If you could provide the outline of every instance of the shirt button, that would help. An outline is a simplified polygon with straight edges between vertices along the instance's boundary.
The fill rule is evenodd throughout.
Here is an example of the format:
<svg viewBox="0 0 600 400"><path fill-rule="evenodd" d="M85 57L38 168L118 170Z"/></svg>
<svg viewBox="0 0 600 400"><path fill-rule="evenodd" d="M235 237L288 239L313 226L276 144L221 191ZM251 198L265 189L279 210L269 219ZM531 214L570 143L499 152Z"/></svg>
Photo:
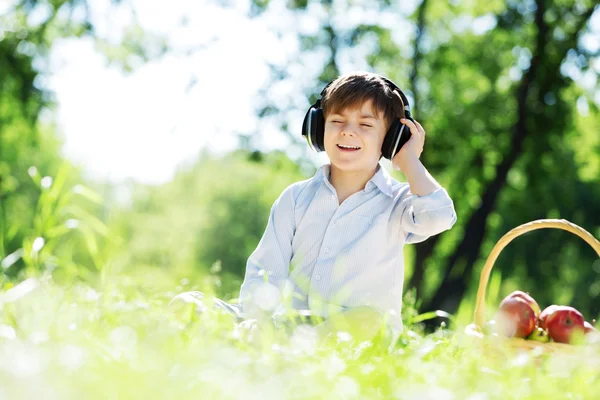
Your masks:
<svg viewBox="0 0 600 400"><path fill-rule="evenodd" d="M321 279L320 275L316 275L315 278L317 281Z"/></svg>
<svg viewBox="0 0 600 400"><path fill-rule="evenodd" d="M325 248L324 251L326 253L330 252L329 251L329 248Z"/></svg>
<svg viewBox="0 0 600 400"><path fill-rule="evenodd" d="M335 223L336 222L332 223L332 227L336 227L338 225Z"/></svg>
<svg viewBox="0 0 600 400"><path fill-rule="evenodd" d="M335 195L331 195L331 197L334 201L336 198L336 196Z"/></svg>

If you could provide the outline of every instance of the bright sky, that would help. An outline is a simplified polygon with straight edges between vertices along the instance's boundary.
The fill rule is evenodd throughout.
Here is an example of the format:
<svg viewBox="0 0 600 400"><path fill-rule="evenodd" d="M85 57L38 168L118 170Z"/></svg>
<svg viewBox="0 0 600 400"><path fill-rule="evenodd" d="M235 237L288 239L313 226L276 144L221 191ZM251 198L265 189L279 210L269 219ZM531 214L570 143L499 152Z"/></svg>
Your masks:
<svg viewBox="0 0 600 400"><path fill-rule="evenodd" d="M94 42L89 39L62 40L54 45L46 85L56 94L56 116L60 132L65 139L64 154L82 166L90 176L117 182L129 178L148 183L161 183L170 180L178 166L194 160L203 148L221 152L232 150L238 145L237 134L249 134L260 128L261 137L268 139L258 141L262 149L287 149L290 140L274 126L259 122L255 114L260 89L266 85L271 75L267 64L282 65L300 51L296 33L315 34L320 26L319 20L327 17L319 7L309 7L309 12L301 16L293 16L282 2L259 19L252 20L246 17L249 0L228 1L228 8L215 6L216 1L170 0L169 7L158 8L155 3L141 0L130 0L142 29L165 35L172 49L167 56L143 65L127 75L116 66L107 67L105 59L94 47ZM323 55L303 56L302 65L289 72L298 79L272 87L269 94L278 105L289 104L298 111L286 116L291 129L300 136L302 120L309 101L301 89L309 85L321 68ZM124 28L131 24L131 10L111 5L111 0L90 0L91 10L97 34L118 43ZM347 13L348 21L337 21L337 25L377 19L383 24L410 30L408 22L398 23L397 15L356 12ZM349 55L340 63L352 69L368 69L363 57L356 57L356 48L353 56ZM326 161L326 155L312 153L313 160L319 164ZM403 7L410 7L414 1L405 1ZM285 31L282 37L277 36L276 31ZM189 23L182 24L184 16Z"/></svg>
<svg viewBox="0 0 600 400"><path fill-rule="evenodd" d="M276 56L285 54L286 48L267 29L266 25L242 17L243 10L234 8L225 10L196 1L170 0L169 7L157 7L146 1L133 1L142 27L165 34L177 49L192 48L209 42L216 36L218 41L190 55L172 54L137 68L133 73L125 74L116 66L107 68L105 58L95 50L93 41L88 39L64 40L53 48L48 86L55 92L58 105L57 120L65 142L64 151L68 157L82 164L91 176L119 181L125 178L134 178L151 184L170 180L178 165L188 160L193 160L204 146L219 151L233 149L238 142L233 132L248 133L257 125L253 107L257 90L264 85L269 72L265 61L278 61ZM99 35L119 37L119 26L127 26L129 13L113 13L107 18L111 0L96 0L91 2ZM281 148L287 144L285 136L274 134L272 146ZM187 27L181 27L180 20L184 14L190 21Z"/></svg>
<svg viewBox="0 0 600 400"><path fill-rule="evenodd" d="M166 35L174 51L166 56L141 66L128 75L115 66L107 66L105 57L98 52L90 39L61 40L53 47L50 60L50 71L43 83L55 93L57 103L56 116L60 133L65 141L64 151L66 156L82 165L90 176L118 182L130 177L147 183L160 183L170 180L178 166L194 159L203 147L218 151L231 150L238 144L235 133L252 133L258 125L254 107L258 99L258 91L270 78L267 63L280 64L298 51L296 32L315 33L319 26L319 19L328 17L317 7L310 7L306 16L294 17L283 7L284 1L273 2L282 6L258 20L251 20L244 16L247 11L249 0L229 0L226 9L213 5L218 1L204 0L169 0L169 7L158 7L154 1L130 0L124 2L132 4L142 29ZM90 0L92 18L98 35L118 43L124 28L132 23L130 7L115 7L110 0ZM410 25L395 15L378 15L355 9L333 23L342 24L376 19L383 26L394 26L402 36L397 41L409 40ZM297 87L281 85L270 93L278 103L291 102L298 110L287 123L300 135L301 120L308 105L305 94L293 95ZM306 59L301 67L293 72L300 87L307 87L320 66L319 60ZM260 132L269 139L265 148L287 148L289 140L275 129ZM342 64L355 69L367 69L363 60L354 48L352 54L342 54ZM473 30L483 32L493 26L483 18L478 21L467 21ZM407 15L418 1L402 1L399 10ZM30 15L30 22L43 17L44 12L41 6L36 14ZM274 31L278 28L289 32L289 36L277 37ZM322 154L313 156L317 163L325 162L326 158ZM600 39L596 38L590 45L600 47ZM185 49L195 49L187 55ZM184 16L189 23L182 24Z"/></svg>

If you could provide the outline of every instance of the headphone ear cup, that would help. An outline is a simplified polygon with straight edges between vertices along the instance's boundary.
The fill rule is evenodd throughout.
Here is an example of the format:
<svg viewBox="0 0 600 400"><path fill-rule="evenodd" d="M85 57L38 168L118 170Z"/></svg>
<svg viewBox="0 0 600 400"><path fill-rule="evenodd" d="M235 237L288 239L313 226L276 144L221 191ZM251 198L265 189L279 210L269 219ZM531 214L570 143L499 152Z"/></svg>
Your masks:
<svg viewBox="0 0 600 400"><path fill-rule="evenodd" d="M307 140L310 146L311 144L308 129L309 124L309 120L313 107L311 106L306 113L303 121L301 133L303 137Z"/></svg>
<svg viewBox="0 0 600 400"><path fill-rule="evenodd" d="M409 127L401 123L399 119L395 119L387 132L383 142L381 151L384 158L392 161L393 158L407 141L410 139L411 135Z"/></svg>
<svg viewBox="0 0 600 400"><path fill-rule="evenodd" d="M306 139L312 149L317 152L324 151L324 118L322 109L317 107L311 106L306 115L305 116L302 127L302 134Z"/></svg>
<svg viewBox="0 0 600 400"><path fill-rule="evenodd" d="M325 151L324 142L324 120L323 111L320 107L316 109L314 109L311 117L313 122L312 125L312 133L311 131L314 146L317 151Z"/></svg>

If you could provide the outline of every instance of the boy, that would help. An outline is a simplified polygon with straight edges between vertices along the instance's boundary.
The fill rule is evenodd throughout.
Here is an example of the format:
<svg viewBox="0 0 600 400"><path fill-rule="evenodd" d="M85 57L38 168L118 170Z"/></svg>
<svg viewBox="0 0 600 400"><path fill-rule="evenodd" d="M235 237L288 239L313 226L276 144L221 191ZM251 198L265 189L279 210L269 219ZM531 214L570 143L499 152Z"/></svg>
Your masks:
<svg viewBox="0 0 600 400"><path fill-rule="evenodd" d="M245 277L239 294L243 318L253 318L275 311L275 319L289 309L304 310L327 319L319 328L324 335L333 327L327 325L329 320L341 321L345 315L351 321L354 316L373 325L373 314L386 321L395 333L403 328L400 315L404 277L403 246L407 243L416 243L451 228L456 220L453 203L447 193L434 179L419 160L423 147L426 133L420 124L412 119L406 98L393 82L377 74L360 72L340 76L323 90L321 99L311 107L304 123L303 132L312 147L326 152L330 163L322 166L311 179L295 183L286 188L273 205L265 232L257 247L248 259ZM384 156L392 160L393 167L403 171L409 183L401 183L392 178L378 162Z"/></svg>

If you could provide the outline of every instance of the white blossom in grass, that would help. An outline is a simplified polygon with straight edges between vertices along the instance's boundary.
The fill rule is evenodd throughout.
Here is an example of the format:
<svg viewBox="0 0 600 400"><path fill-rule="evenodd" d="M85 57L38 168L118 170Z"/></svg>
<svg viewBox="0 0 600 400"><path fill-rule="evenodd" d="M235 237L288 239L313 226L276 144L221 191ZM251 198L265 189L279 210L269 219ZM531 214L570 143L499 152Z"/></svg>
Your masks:
<svg viewBox="0 0 600 400"><path fill-rule="evenodd" d="M0 338L12 340L16 338L16 333L15 329L11 326L2 324L1 326L0 324Z"/></svg>
<svg viewBox="0 0 600 400"><path fill-rule="evenodd" d="M453 400L457 398L451 391L445 388L422 384L414 384L405 388L397 388L396 397L408 400Z"/></svg>
<svg viewBox="0 0 600 400"><path fill-rule="evenodd" d="M295 351L296 353L312 355L315 351L317 346L318 336L315 328L309 325L304 324L296 327L292 335L290 340L291 346Z"/></svg>
<svg viewBox="0 0 600 400"><path fill-rule="evenodd" d="M21 342L15 342L9 346L5 346L0 352L0 366L5 372L17 378L29 378L39 374L45 370L49 362L47 354L43 352L37 347Z"/></svg>
<svg viewBox="0 0 600 400"><path fill-rule="evenodd" d="M135 300L135 305L140 309L147 309L149 308L149 304L145 302L138 300L136 302Z"/></svg>
<svg viewBox="0 0 600 400"><path fill-rule="evenodd" d="M74 229L78 227L79 225L79 220L75 219L69 219L65 222L65 226L70 229Z"/></svg>
<svg viewBox="0 0 600 400"><path fill-rule="evenodd" d="M100 298L100 294L98 292L91 288L89 288L85 290L84 295L84 299L88 301L96 301Z"/></svg>
<svg viewBox="0 0 600 400"><path fill-rule="evenodd" d="M373 364L367 363L369 364L364 364L360 366L361 373L364 375L367 375L376 370L375 366Z"/></svg>
<svg viewBox="0 0 600 400"><path fill-rule="evenodd" d="M288 353L288 349L285 347L275 343L271 345L271 350L273 353L277 353L282 355L286 355Z"/></svg>
<svg viewBox="0 0 600 400"><path fill-rule="evenodd" d="M233 329L231 333L231 336L233 339L240 340L242 339L244 331L244 327L243 326L239 324L235 324Z"/></svg>
<svg viewBox="0 0 600 400"><path fill-rule="evenodd" d="M45 244L45 240L41 237L36 237L32 245L32 251L33 253L37 253L43 248Z"/></svg>
<svg viewBox="0 0 600 400"><path fill-rule="evenodd" d="M71 371L75 371L81 368L84 362L84 351L80 348L76 346L72 345L65 345L60 349L58 357L58 361L60 365Z"/></svg>
<svg viewBox="0 0 600 400"><path fill-rule="evenodd" d="M48 189L52 186L53 180L53 178L49 176L46 176L41 179L41 187L44 189Z"/></svg>
<svg viewBox="0 0 600 400"><path fill-rule="evenodd" d="M359 398L360 392L360 386L355 380L350 377L346 376L341 376L336 382L334 388L334 393L336 393L336 397L342 399L352 399Z"/></svg>
<svg viewBox="0 0 600 400"><path fill-rule="evenodd" d="M337 341L340 343L346 343L351 341L352 340L352 336L349 332L343 331L339 331L341 332L337 332Z"/></svg>
<svg viewBox="0 0 600 400"><path fill-rule="evenodd" d="M485 393L474 393L470 395L464 400L488 400L489 396Z"/></svg>
<svg viewBox="0 0 600 400"><path fill-rule="evenodd" d="M47 332L33 332L29 337L29 341L34 344L38 345L42 343L47 342L50 338Z"/></svg>
<svg viewBox="0 0 600 400"><path fill-rule="evenodd" d="M568 379L573 375L573 371L581 365L581 355L576 353L570 354L566 352L556 352L556 354L551 354L546 364L548 376L551 378L563 378Z"/></svg>
<svg viewBox="0 0 600 400"><path fill-rule="evenodd" d="M136 345L137 341L137 335L135 331L131 327L125 326L121 326L112 330L110 334L110 340L113 344L122 346L127 347L132 347Z"/></svg>
<svg viewBox="0 0 600 400"><path fill-rule="evenodd" d="M8 269L9 268L18 261L22 257L23 253L23 250L24 249L20 248L15 251L7 256L0 262L0 266L4 269Z"/></svg>
<svg viewBox="0 0 600 400"><path fill-rule="evenodd" d="M266 282L259 285L255 290L253 296L254 302L261 310L268 311L272 311L276 309L279 304L281 294L279 290L275 285Z"/></svg>
<svg viewBox="0 0 600 400"><path fill-rule="evenodd" d="M345 361L336 355L332 355L332 356L326 359L322 363L328 380L331 380L346 370L346 365Z"/></svg>
<svg viewBox="0 0 600 400"><path fill-rule="evenodd" d="M428 338L428 339L424 340L424 341L421 346L417 349L416 354L417 354L422 357L424 357L436 348L439 342L434 341L434 340Z"/></svg>
<svg viewBox="0 0 600 400"><path fill-rule="evenodd" d="M7 291L4 295L4 302L8 303L17 301L32 292L39 287L39 282L34 278L29 278L15 286Z"/></svg>
<svg viewBox="0 0 600 400"><path fill-rule="evenodd" d="M129 326L121 326L112 330L109 336L109 339L113 346L112 353L115 358L119 359L123 357L129 357L133 356L135 351L135 347L137 343L137 335L135 331Z"/></svg>
<svg viewBox="0 0 600 400"><path fill-rule="evenodd" d="M481 367L480 370L482 373L492 375L497 377L501 377L502 375L501 373L493 369L483 366L485 367Z"/></svg>
<svg viewBox="0 0 600 400"><path fill-rule="evenodd" d="M511 364L511 365L516 366L525 366L530 360L531 359L529 355L525 352L520 352L516 357L512 359Z"/></svg>

